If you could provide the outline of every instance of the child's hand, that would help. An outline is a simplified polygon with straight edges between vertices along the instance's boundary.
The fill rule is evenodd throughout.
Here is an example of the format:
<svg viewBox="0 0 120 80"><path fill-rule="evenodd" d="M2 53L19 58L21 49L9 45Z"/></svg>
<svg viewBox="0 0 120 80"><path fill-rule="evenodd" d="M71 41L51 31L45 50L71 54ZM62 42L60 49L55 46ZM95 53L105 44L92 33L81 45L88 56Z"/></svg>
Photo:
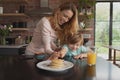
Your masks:
<svg viewBox="0 0 120 80"><path fill-rule="evenodd" d="M73 57L76 59L81 59L88 56L86 55L88 54L83 53L75 56Z"/></svg>
<svg viewBox="0 0 120 80"><path fill-rule="evenodd" d="M53 60L54 59L58 59L60 55L59 56L58 52L53 52L49 58L47 59Z"/></svg>
<svg viewBox="0 0 120 80"><path fill-rule="evenodd" d="M64 49L62 49L59 51L58 52L60 58L63 58L64 57L66 53L66 49L62 48Z"/></svg>

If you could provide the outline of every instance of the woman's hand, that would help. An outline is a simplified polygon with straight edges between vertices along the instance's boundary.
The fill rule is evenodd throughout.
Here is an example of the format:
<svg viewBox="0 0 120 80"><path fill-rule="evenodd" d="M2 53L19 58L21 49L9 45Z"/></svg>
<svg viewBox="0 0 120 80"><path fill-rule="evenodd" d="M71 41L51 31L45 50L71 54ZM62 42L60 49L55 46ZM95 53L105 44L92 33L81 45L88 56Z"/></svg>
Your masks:
<svg viewBox="0 0 120 80"><path fill-rule="evenodd" d="M88 56L87 55L86 53L82 53L73 57L76 59L81 59Z"/></svg>
<svg viewBox="0 0 120 80"><path fill-rule="evenodd" d="M35 54L39 55L40 54L45 54L42 52L35 52Z"/></svg>

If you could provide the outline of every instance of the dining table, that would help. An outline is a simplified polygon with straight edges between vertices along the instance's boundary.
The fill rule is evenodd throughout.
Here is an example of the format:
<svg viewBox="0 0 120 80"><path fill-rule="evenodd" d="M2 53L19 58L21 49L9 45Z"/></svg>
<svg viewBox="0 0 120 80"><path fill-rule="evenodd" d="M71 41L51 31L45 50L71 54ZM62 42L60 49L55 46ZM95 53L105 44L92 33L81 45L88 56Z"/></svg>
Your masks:
<svg viewBox="0 0 120 80"><path fill-rule="evenodd" d="M87 63L87 58L81 59L68 58L64 58L64 62L65 61L72 63L73 65L72 67L64 70L58 70L58 71L42 69L38 67L37 68L37 64L48 60L44 59L39 59L35 57L37 56L18 55L20 56L16 55L17 56L13 55L15 56L0 56L0 80L120 80L120 68L116 66L110 62L105 59L104 59L101 57L97 56L97 60L95 65L93 65L89 66Z"/></svg>

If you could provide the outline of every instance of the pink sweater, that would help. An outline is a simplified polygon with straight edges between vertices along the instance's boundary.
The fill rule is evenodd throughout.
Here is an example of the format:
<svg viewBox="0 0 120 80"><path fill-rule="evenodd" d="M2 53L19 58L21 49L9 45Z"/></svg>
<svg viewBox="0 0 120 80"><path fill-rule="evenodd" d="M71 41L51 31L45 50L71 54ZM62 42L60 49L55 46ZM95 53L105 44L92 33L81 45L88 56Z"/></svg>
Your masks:
<svg viewBox="0 0 120 80"><path fill-rule="evenodd" d="M36 52L49 53L51 54L54 50L56 48L57 48L54 42L56 41L57 37L54 30L52 28L49 21L46 17L43 17L38 23L36 26L35 31L34 29L34 33L32 39L32 40L29 44L26 49L31 52L36 53Z"/></svg>

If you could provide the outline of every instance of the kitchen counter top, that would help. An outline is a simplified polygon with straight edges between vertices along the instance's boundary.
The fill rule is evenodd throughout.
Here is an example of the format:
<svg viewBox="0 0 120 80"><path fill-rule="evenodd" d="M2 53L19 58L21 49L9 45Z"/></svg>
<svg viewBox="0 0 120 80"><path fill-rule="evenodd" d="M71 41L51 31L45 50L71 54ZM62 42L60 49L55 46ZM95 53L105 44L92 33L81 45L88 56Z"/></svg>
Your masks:
<svg viewBox="0 0 120 80"><path fill-rule="evenodd" d="M0 48L19 48L29 45L27 44L23 44L19 45L0 45Z"/></svg>
<svg viewBox="0 0 120 80"><path fill-rule="evenodd" d="M21 45L0 45L0 55L20 55L25 53L26 46L29 44L23 44Z"/></svg>

